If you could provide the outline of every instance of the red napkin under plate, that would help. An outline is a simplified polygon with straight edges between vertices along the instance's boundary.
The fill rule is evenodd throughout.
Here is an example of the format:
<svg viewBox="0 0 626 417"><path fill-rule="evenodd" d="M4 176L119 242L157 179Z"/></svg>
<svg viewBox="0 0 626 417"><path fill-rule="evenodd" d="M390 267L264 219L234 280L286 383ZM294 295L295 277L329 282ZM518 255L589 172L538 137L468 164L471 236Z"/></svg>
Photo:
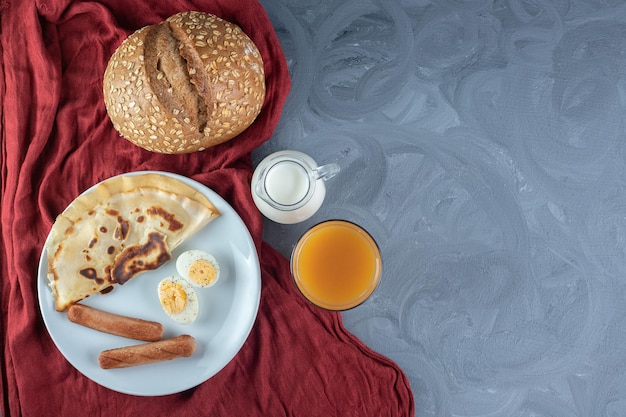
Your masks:
<svg viewBox="0 0 626 417"><path fill-rule="evenodd" d="M301 298L291 280L287 260L262 241L262 219L251 199L249 184L252 173L250 152L272 136L290 87L289 73L280 45L264 9L255 1L218 0L157 2L112 0L102 1L41 0L0 2L0 96L2 124L1 173L1 226L2 246L0 253L2 309L2 392L3 416L80 415L123 416L127 415L322 416L412 416L415 408L407 378L394 362L370 350L343 328L340 315L315 308ZM143 170L167 171L190 177L210 187L231 204L245 222L253 238L261 263L262 283L260 308L252 332L235 358L216 375L196 387L180 393L156 397L141 397L123 394L98 385L73 368L53 344L39 312L37 294L37 265L43 244L56 216L79 194L92 185L117 174ZM267 81L267 94L262 113L252 126L236 139L203 152L185 155L163 155L147 152L120 138L107 117L102 96L102 76L111 53L131 32L185 10L198 10L212 13L237 24L253 39L263 56Z"/></svg>

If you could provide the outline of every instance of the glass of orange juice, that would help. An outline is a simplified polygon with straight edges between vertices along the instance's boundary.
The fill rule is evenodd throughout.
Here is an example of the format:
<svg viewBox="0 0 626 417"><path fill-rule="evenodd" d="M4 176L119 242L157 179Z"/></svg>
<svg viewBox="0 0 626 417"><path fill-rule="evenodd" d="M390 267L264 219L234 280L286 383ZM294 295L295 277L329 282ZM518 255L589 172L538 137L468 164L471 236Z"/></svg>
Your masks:
<svg viewBox="0 0 626 417"><path fill-rule="evenodd" d="M305 298L314 304L327 310L340 311L350 309L364 302L373 292L380 281L382 270L382 261L379 249L375 241L367 231L352 222L341 220L328 220L314 226L304 233L293 250L291 258L291 271L296 285Z"/></svg>

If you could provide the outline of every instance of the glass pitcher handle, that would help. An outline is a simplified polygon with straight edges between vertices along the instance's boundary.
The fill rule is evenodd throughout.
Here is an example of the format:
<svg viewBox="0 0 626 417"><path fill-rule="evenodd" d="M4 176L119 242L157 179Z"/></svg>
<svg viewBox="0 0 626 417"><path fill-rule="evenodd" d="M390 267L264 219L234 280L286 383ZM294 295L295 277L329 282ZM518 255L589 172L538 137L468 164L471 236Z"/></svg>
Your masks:
<svg viewBox="0 0 626 417"><path fill-rule="evenodd" d="M340 172L340 166L335 163L332 163L321 166L316 167L318 168L313 169L313 173L315 180L320 179L327 180L333 177Z"/></svg>

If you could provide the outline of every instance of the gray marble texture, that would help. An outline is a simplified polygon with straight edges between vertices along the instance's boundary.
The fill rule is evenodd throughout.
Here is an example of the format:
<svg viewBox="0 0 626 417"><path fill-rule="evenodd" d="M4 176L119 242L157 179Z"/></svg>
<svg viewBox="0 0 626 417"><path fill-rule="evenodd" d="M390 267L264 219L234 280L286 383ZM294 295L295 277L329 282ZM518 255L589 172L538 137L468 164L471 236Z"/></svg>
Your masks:
<svg viewBox="0 0 626 417"><path fill-rule="evenodd" d="M295 149L309 153L319 163L338 162L343 171L329 182L326 203L312 219L296 225L265 224L264 238L287 257L301 232L327 217L357 221L374 235L383 251L384 269L381 285L365 304L342 314L346 327L373 349L393 359L407 373L415 396L416 416L479 416L626 417L626 3L622 0L263 0L288 60L293 85L280 124L272 139L254 153L253 162L276 150Z"/></svg>

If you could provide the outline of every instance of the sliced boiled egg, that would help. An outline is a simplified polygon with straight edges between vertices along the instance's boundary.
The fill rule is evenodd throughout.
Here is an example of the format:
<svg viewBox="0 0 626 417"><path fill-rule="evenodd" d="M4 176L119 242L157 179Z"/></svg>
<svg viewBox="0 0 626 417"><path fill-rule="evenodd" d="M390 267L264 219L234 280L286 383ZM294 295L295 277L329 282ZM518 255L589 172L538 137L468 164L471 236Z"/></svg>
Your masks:
<svg viewBox="0 0 626 417"><path fill-rule="evenodd" d="M194 322L198 315L199 305L196 293L192 286L186 280L176 276L170 276L161 280L158 285L158 294L161 305L168 317L181 324L189 324Z"/></svg>
<svg viewBox="0 0 626 417"><path fill-rule="evenodd" d="M176 266L179 275L188 280L195 286L200 287L209 287L213 285L218 281L220 273L220 268L219 264L213 255L201 250L190 250L182 253L177 259Z"/></svg>

